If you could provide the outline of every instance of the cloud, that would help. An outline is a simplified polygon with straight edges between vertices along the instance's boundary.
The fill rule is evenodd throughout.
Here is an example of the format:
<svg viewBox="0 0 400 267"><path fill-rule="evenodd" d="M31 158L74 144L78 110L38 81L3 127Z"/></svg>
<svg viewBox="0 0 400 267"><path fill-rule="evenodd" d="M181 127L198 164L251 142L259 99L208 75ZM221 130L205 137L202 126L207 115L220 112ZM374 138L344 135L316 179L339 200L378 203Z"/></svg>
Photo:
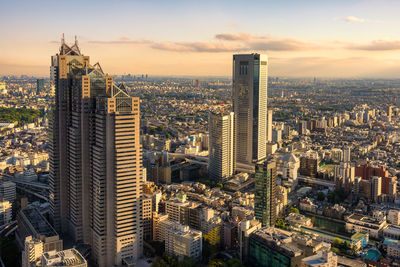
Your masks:
<svg viewBox="0 0 400 267"><path fill-rule="evenodd" d="M100 40L89 40L88 43L95 44L149 44L153 43L153 41L147 40L140 40L142 39L136 40L132 40L129 38L124 36L117 40L104 41Z"/></svg>
<svg viewBox="0 0 400 267"><path fill-rule="evenodd" d="M344 17L344 21L350 23L361 23L365 22L365 19L356 17L354 16L349 16L345 18Z"/></svg>
<svg viewBox="0 0 400 267"><path fill-rule="evenodd" d="M377 51L385 51L396 50L400 50L400 41L395 40L391 41L385 40L376 40L369 43L370 44L358 45L351 45L347 48L358 50Z"/></svg>
<svg viewBox="0 0 400 267"><path fill-rule="evenodd" d="M307 50L314 49L318 48L318 46L313 44L300 41L291 39L280 39L282 40L276 39L278 40L269 40L258 42L253 42L249 44L251 49L253 50L274 51L294 51Z"/></svg>
<svg viewBox="0 0 400 267"><path fill-rule="evenodd" d="M218 42L219 43L213 42L162 42L158 43L155 43L150 46L155 49L162 50L178 52L228 52L241 51L246 48L240 45L231 45Z"/></svg>
<svg viewBox="0 0 400 267"><path fill-rule="evenodd" d="M217 34L216 33L215 38L219 40L230 41L248 41L252 39L261 39L265 37L250 34L248 33L239 33L235 34L225 33L220 33L222 34Z"/></svg>

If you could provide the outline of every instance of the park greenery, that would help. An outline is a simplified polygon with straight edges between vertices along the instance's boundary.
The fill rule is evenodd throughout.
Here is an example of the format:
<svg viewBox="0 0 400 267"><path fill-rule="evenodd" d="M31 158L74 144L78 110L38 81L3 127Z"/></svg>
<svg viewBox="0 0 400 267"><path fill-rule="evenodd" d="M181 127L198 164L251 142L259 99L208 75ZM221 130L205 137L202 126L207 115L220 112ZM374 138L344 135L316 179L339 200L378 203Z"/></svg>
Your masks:
<svg viewBox="0 0 400 267"><path fill-rule="evenodd" d="M9 123L18 122L19 125L24 125L22 124L34 122L36 118L40 117L42 115L41 111L36 109L20 108L12 108L0 107L0 122L7 122Z"/></svg>

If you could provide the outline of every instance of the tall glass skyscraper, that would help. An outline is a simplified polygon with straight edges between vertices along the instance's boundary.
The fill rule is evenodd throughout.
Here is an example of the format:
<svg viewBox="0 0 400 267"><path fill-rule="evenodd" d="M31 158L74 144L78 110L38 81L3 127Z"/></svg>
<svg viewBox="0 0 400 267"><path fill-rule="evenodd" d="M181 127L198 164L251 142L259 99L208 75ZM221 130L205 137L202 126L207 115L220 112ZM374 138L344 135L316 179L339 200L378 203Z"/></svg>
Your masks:
<svg viewBox="0 0 400 267"><path fill-rule="evenodd" d="M94 262L99 266L119 266L124 262L133 262L142 254L141 198L142 172L142 149L140 144L139 99L130 96L123 85L116 85L113 81L113 77L105 74L98 63L91 65L88 56L82 55L76 41L73 46L69 46L62 40L60 52L52 57L51 78L55 87L56 101L50 124L50 206L52 223L57 231L62 234L67 234L73 238L75 243L81 242L90 245Z"/></svg>
<svg viewBox="0 0 400 267"><path fill-rule="evenodd" d="M255 195L254 199L255 215L256 219L261 222L263 227L268 226L274 226L276 218L276 176L277 178L276 169L276 163L265 160L263 163L256 164L255 175Z"/></svg>
<svg viewBox="0 0 400 267"><path fill-rule="evenodd" d="M233 101L233 108L235 119L235 161L239 164L249 165L265 158L266 154L267 128L267 85L268 59L266 55L256 54L241 54L233 56L233 91L232 95Z"/></svg>

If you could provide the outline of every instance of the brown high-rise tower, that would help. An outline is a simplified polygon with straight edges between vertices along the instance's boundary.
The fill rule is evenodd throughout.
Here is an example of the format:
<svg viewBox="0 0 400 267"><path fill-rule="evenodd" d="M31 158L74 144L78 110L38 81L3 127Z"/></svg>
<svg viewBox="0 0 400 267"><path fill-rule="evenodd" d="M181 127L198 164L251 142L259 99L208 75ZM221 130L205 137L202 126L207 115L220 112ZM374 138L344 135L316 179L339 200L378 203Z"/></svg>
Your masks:
<svg viewBox="0 0 400 267"><path fill-rule="evenodd" d="M60 53L52 57L51 78L56 90L56 100L50 128L50 190L51 216L55 229L62 234L69 234L75 241L90 244L94 261L99 266L108 266L119 265L124 261L134 261L140 256L142 249L141 200L142 168L142 155L139 132L139 99L130 96L123 85L117 86L113 81L113 77L105 74L98 63L91 65L88 56L82 55L76 41L73 46L69 46L62 40Z"/></svg>

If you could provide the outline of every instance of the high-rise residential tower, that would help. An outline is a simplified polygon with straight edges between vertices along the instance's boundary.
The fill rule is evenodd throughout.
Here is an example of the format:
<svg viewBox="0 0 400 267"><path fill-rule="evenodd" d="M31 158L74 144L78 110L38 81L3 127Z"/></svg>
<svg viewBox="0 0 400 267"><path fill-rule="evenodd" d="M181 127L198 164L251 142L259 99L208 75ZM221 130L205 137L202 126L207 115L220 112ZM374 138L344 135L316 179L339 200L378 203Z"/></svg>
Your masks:
<svg viewBox="0 0 400 267"><path fill-rule="evenodd" d="M116 85L113 81L113 77L105 74L98 63L91 65L88 56L82 55L77 43L69 47L62 39L60 52L52 57L51 78L55 88L56 97L54 110L50 125L50 198L51 216L55 229L62 234L68 234L77 242L90 244L94 262L99 266L108 266L121 265L123 261L130 262L134 261L140 256L142 247L141 200L142 170L142 155L139 132L139 99L129 96L124 85Z"/></svg>
<svg viewBox="0 0 400 267"><path fill-rule="evenodd" d="M268 59L266 55L254 54L241 54L233 56L233 91L232 95L233 101L233 108L235 119L235 160L237 164L249 165L265 158L266 154L267 128L267 81Z"/></svg>
<svg viewBox="0 0 400 267"><path fill-rule="evenodd" d="M234 114L235 113L231 112L227 114L218 114L210 113L209 118L209 173L211 178L217 179L228 178L233 175L234 167L234 152L233 148L234 142Z"/></svg>
<svg viewBox="0 0 400 267"><path fill-rule="evenodd" d="M267 113L267 142L270 143L272 142L272 134L273 118L273 110L271 109L269 109Z"/></svg>
<svg viewBox="0 0 400 267"><path fill-rule="evenodd" d="M266 161L256 164L255 175L255 195L254 199L255 215L256 219L260 221L263 227L268 226L274 226L276 218L276 176L277 178L276 169L276 163L270 161L264 160Z"/></svg>

